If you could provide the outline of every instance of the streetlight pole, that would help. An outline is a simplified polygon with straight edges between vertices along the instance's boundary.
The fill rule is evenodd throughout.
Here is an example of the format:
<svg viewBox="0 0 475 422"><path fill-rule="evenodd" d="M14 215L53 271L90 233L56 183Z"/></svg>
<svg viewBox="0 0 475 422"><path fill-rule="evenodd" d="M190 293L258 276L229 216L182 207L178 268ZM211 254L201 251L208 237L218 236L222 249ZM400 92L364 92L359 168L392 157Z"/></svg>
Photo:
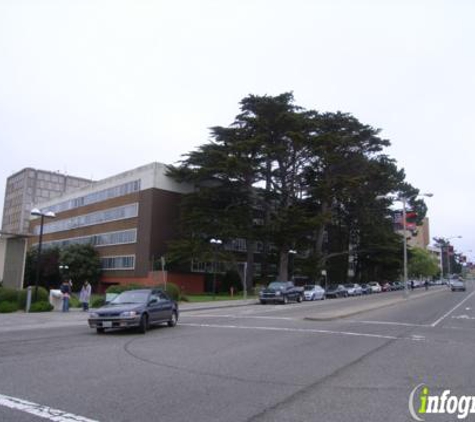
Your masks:
<svg viewBox="0 0 475 422"><path fill-rule="evenodd" d="M40 229L38 247L37 266L36 270L35 285L34 301L37 301L38 295L38 288L40 273L41 259L42 245L43 237L44 221L45 217L48 218L54 218L57 216L51 211L44 213L36 208L31 211L31 215L38 216L40 217Z"/></svg>
<svg viewBox="0 0 475 422"><path fill-rule="evenodd" d="M404 297L407 298L409 294L407 282L408 282L408 269L407 260L408 262L407 253L407 238L406 231L407 227L406 214L406 206L407 198L402 196L403 208L403 271L404 293Z"/></svg>
<svg viewBox="0 0 475 422"><path fill-rule="evenodd" d="M416 198L419 194L408 197L403 196L399 197L403 204L403 262L403 271L404 293L404 298L408 298L409 294L408 285L407 286L408 280L408 267L407 246L407 242L406 231L407 227L406 214L407 214L406 209L407 201L411 199ZM419 195L422 196L431 197L433 196L432 192Z"/></svg>
<svg viewBox="0 0 475 422"><path fill-rule="evenodd" d="M446 238L442 238L446 243L445 247L447 251L447 271L448 271L447 275L449 280L450 280L451 268L451 261L450 256L451 258L450 251L450 246L451 246L449 241L452 239L459 239L463 237L460 235L456 235L458 236L453 236Z"/></svg>
<svg viewBox="0 0 475 422"><path fill-rule="evenodd" d="M212 246L214 251L213 256L213 284L212 288L213 292L213 300L215 300L216 294L216 276L217 256L217 247L222 244L222 240L213 238L209 241Z"/></svg>

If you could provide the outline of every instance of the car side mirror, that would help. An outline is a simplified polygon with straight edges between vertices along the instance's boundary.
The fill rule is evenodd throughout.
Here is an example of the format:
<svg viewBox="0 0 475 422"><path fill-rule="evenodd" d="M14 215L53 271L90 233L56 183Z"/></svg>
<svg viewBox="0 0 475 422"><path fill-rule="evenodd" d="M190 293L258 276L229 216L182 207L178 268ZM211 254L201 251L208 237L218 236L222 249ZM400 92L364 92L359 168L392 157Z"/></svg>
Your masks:
<svg viewBox="0 0 475 422"><path fill-rule="evenodd" d="M148 305L152 305L158 303L158 299L154 298L153 298L149 301Z"/></svg>

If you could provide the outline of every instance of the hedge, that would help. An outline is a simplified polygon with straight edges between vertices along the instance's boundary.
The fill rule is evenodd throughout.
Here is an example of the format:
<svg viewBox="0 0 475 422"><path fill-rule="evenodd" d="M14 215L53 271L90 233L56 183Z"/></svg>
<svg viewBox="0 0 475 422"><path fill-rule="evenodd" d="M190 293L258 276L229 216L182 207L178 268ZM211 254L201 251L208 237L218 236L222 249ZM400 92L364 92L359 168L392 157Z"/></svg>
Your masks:
<svg viewBox="0 0 475 422"><path fill-rule="evenodd" d="M179 288L176 284L172 283L167 283L166 290L164 284L160 284L152 287L153 288L157 288L167 292L168 294L173 300L178 301L181 299L181 292ZM151 288L148 286L143 286L135 284L129 284L127 285L115 285L111 286L106 289L106 293L115 293L119 294L125 291L133 290Z"/></svg>
<svg viewBox="0 0 475 422"><path fill-rule="evenodd" d="M4 301L0 302L0 313L10 313L18 311L18 305L16 301L14 302L13 302Z"/></svg>
<svg viewBox="0 0 475 422"><path fill-rule="evenodd" d="M49 312L53 310L53 307L49 302L45 301L37 301L39 302L32 303L30 307L30 312Z"/></svg>
<svg viewBox="0 0 475 422"><path fill-rule="evenodd" d="M18 301L19 307L23 309L26 307L27 295L27 289L23 289L23 290L17 292ZM39 286L38 289L38 293L37 302L48 302L49 298L49 294L47 290L43 287ZM33 304L35 302L34 297L35 299L35 287L31 287L31 300Z"/></svg>

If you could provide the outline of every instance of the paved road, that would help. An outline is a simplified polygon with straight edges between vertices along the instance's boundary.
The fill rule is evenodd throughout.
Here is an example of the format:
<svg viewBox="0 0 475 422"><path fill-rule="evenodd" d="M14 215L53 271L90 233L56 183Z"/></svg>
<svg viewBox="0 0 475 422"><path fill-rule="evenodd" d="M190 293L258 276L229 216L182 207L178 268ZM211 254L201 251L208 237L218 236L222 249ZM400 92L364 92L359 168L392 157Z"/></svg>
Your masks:
<svg viewBox="0 0 475 422"><path fill-rule="evenodd" d="M410 300L402 300L400 292L357 298L287 305L256 305L215 309L189 309L181 314L180 323L176 328L159 327L143 335L127 332L112 332L98 336L84 324L84 315L75 313L56 323L46 317L27 320L25 315L19 331L12 330L11 320L0 318L0 421L37 421L44 420L69 421L90 420L106 422L155 421L230 421L382 421L409 421L408 400L412 389L421 383L427 384L433 393L448 389L458 395L475 395L475 367L473 363L475 344L475 292L470 284L467 293L452 293L444 288L416 292ZM457 420L456 416L435 417L429 414L425 420ZM25 404L20 399L34 404Z"/></svg>

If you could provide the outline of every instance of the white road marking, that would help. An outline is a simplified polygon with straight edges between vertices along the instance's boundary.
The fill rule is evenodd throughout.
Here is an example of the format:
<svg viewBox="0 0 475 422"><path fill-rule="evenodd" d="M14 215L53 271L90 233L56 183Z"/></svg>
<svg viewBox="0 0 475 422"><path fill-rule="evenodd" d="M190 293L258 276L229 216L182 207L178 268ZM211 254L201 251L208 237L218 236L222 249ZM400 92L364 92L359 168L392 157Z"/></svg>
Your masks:
<svg viewBox="0 0 475 422"><path fill-rule="evenodd" d="M411 335L411 339L415 341L423 341L425 340L425 336L417 335Z"/></svg>
<svg viewBox="0 0 475 422"><path fill-rule="evenodd" d="M2 406L21 411L55 422L98 422L98 421L69 413L61 410L50 408L50 407L27 401L13 397L7 396L0 394L0 406Z"/></svg>
<svg viewBox="0 0 475 422"><path fill-rule="evenodd" d="M185 317L196 318L221 318L244 319L258 319L281 320L295 320L295 318L287 317L275 317L269 316L247 315L242 315L224 314L220 315L214 314L207 314L191 315L181 314L181 318Z"/></svg>
<svg viewBox="0 0 475 422"><path fill-rule="evenodd" d="M453 308L432 324L431 323L431 327L435 327L436 326L447 317L454 311L457 309L464 303L469 299L475 294L475 291L474 291L469 295Z"/></svg>
<svg viewBox="0 0 475 422"><path fill-rule="evenodd" d="M374 334L351 332L326 330L310 329L288 328L275 327L253 326L224 325L210 324L180 323L181 326L186 326L202 328L218 328L235 329L250 330L271 331L275 331L297 333L305 333L322 334L337 335L372 338L390 340L415 340L412 338L405 338L393 336Z"/></svg>
<svg viewBox="0 0 475 422"><path fill-rule="evenodd" d="M368 324L381 325L392 325L396 326L417 327L430 327L430 325L417 324L407 323L398 322L384 321L378 321L358 320L345 320L345 322L356 323Z"/></svg>
<svg viewBox="0 0 475 422"><path fill-rule="evenodd" d="M457 316L452 316L453 319L460 319L471 320L475 320L475 317L471 317L467 315L459 315Z"/></svg>

